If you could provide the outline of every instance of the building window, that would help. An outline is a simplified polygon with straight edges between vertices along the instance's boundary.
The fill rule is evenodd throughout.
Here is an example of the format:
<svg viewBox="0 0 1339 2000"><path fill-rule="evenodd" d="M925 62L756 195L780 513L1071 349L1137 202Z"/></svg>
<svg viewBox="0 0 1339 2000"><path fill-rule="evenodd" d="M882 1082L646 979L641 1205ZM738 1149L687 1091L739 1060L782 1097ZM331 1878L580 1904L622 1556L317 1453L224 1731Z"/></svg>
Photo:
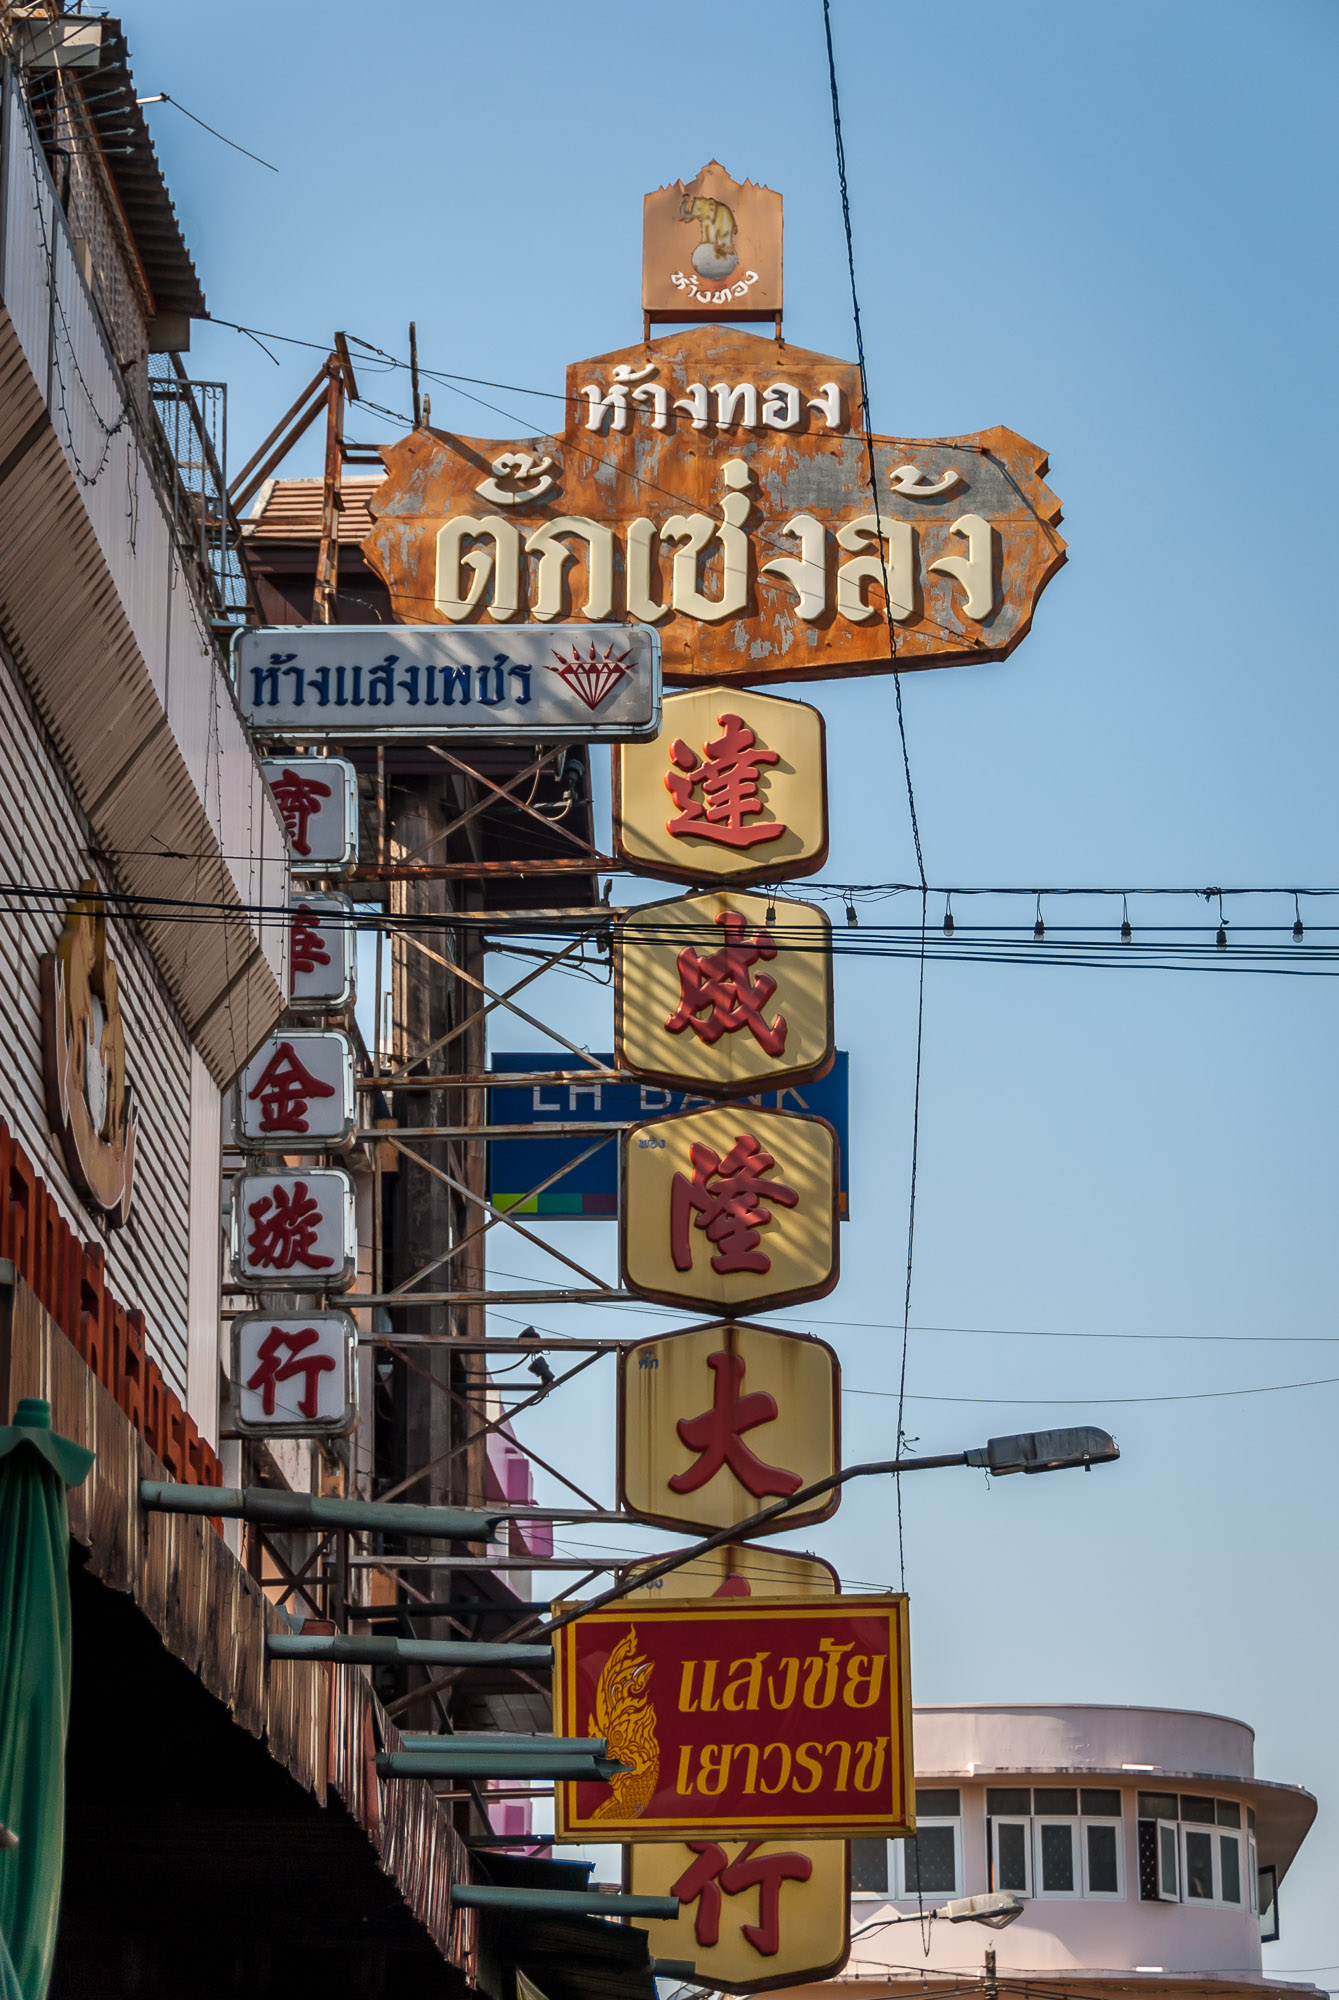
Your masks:
<svg viewBox="0 0 1339 2000"><path fill-rule="evenodd" d="M946 1900L961 1893L962 1872L960 1791L953 1789L918 1789L916 1795L917 1834L913 1838L890 1842L865 1838L852 1842L852 1895L880 1897L886 1900Z"/></svg>
<svg viewBox="0 0 1339 2000"><path fill-rule="evenodd" d="M1123 1898L1122 1805L1119 1789L1060 1787L999 1787L987 1789L988 1845L991 1889L1042 1898Z"/></svg>
<svg viewBox="0 0 1339 2000"><path fill-rule="evenodd" d="M1175 1901L1240 1910L1247 1905L1247 1884L1254 1872L1253 1840L1244 1851L1243 1807L1237 1802L1200 1795L1140 1793L1137 1799L1141 1899Z"/></svg>

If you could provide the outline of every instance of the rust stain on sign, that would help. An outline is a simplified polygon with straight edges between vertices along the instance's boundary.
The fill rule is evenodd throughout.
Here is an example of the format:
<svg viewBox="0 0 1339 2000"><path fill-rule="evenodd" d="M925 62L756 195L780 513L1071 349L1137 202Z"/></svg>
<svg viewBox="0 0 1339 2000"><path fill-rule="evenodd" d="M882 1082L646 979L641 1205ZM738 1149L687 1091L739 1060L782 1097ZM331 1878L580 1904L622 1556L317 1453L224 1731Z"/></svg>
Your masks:
<svg viewBox="0 0 1339 2000"><path fill-rule="evenodd" d="M916 669L1006 657L1028 631L1040 592L1064 560L1059 503L1044 483L1045 453L1005 427L965 437L918 440L866 436L856 370L849 363L732 329L707 325L570 367L564 433L501 444L421 428L383 451L389 477L371 503L377 524L363 548L388 585L397 617L413 624L618 619L658 626L667 682L754 683ZM883 578L887 575L896 640L890 653ZM871 447L878 494L877 521L870 481Z"/></svg>

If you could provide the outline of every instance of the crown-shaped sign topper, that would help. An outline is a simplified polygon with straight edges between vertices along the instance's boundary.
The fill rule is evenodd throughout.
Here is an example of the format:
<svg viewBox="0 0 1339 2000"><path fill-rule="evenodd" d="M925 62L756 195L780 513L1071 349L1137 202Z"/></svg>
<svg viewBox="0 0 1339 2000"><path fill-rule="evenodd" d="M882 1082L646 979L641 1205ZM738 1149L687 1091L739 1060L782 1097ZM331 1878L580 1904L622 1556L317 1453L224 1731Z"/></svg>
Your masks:
<svg viewBox="0 0 1339 2000"><path fill-rule="evenodd" d="M779 333L782 311L782 195L752 182L739 183L713 159L689 182L678 181L644 196L643 307L647 328L652 322L749 321L774 319Z"/></svg>

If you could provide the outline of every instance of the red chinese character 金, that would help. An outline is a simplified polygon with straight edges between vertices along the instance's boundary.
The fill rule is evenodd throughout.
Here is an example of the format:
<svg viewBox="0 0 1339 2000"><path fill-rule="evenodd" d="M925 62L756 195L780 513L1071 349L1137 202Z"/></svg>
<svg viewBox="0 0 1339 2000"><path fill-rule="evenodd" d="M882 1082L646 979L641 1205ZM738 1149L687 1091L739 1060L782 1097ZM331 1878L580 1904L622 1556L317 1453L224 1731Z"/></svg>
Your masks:
<svg viewBox="0 0 1339 2000"><path fill-rule="evenodd" d="M252 1267L281 1271L300 1266L314 1270L330 1268L335 1258L317 1253L315 1247L322 1218L320 1205L310 1193L305 1181L298 1179L289 1190L279 1183L247 1207L253 1225L248 1234L248 1250Z"/></svg>
<svg viewBox="0 0 1339 2000"><path fill-rule="evenodd" d="M309 904L301 903L294 910L290 943L290 993L294 990L296 978L299 974L308 974L316 970L318 966L330 966L331 958L321 933L319 916L313 912Z"/></svg>
<svg viewBox="0 0 1339 2000"><path fill-rule="evenodd" d="M258 1348L259 1365L245 1384L249 1390L262 1392L264 1414L271 1417L275 1414L277 1384L305 1375L305 1386L298 1408L305 1417L313 1420L319 1415L318 1376L336 1369L336 1359L327 1355L305 1353L320 1337L314 1327L299 1330L274 1326Z"/></svg>
<svg viewBox="0 0 1339 2000"><path fill-rule="evenodd" d="M291 1043L284 1041L279 1043L257 1082L248 1093L248 1099L260 1101L262 1114L260 1128L262 1133L305 1133L309 1130L306 1115L310 1099L335 1096L335 1089L312 1075L300 1061Z"/></svg>
<svg viewBox="0 0 1339 2000"><path fill-rule="evenodd" d="M708 1356L708 1365L716 1376L712 1408L694 1418L680 1420L676 1427L680 1440L699 1455L695 1464L667 1481L675 1493L694 1492L706 1484L725 1466L754 1498L792 1493L802 1484L800 1475L764 1462L743 1442L743 1433L778 1417L778 1404L766 1390L740 1395L745 1369L743 1357L723 1351Z"/></svg>
<svg viewBox="0 0 1339 2000"><path fill-rule="evenodd" d="M719 1943L722 1895L734 1896L756 1886L759 1890L759 1923L741 1926L744 1938L763 1956L775 1956L780 1947L780 1895L784 1881L809 1881L813 1866L811 1858L798 1852L785 1852L754 1858L762 1842L750 1840L732 1863L720 1842L696 1840L685 1843L697 1857L670 1888L681 1905L697 1903L693 1932L698 1945L708 1948Z"/></svg>
<svg viewBox="0 0 1339 2000"><path fill-rule="evenodd" d="M698 836L739 850L775 840L785 834L788 828L777 819L749 826L744 823L765 810L758 786L760 767L779 763L779 752L758 748L755 733L738 715L727 713L716 718L723 734L704 743L702 759L680 738L671 745L672 767L664 779L679 815L667 822L667 830L673 837Z"/></svg>
<svg viewBox="0 0 1339 2000"><path fill-rule="evenodd" d="M776 946L766 929L758 929L750 945L745 938L746 921L739 912L721 911L714 921L725 930L725 945L716 953L700 954L690 946L677 956L682 995L677 1010L664 1024L668 1032L678 1035L690 1026L699 1039L710 1046L723 1036L747 1027L766 1054L779 1058L784 1052L789 1024L779 1013L769 1026L762 1011L777 990L777 982L765 972L754 981L751 968L760 960L767 962L776 957Z"/></svg>
<svg viewBox="0 0 1339 2000"><path fill-rule="evenodd" d="M319 810L322 800L332 797L332 786L316 778L304 776L286 766L271 784L271 790L283 818L286 835L294 852L303 857L309 856L311 851L308 833L311 816Z"/></svg>
<svg viewBox="0 0 1339 2000"><path fill-rule="evenodd" d="M764 1205L764 1197L790 1209L798 1206L799 1193L782 1183L768 1179L776 1163L751 1134L741 1134L723 1158L701 1142L690 1145L691 1179L677 1172L671 1184L671 1252L675 1270L690 1271L693 1261L692 1226L702 1230L716 1249L710 1265L717 1274L746 1271L764 1273L771 1269L771 1258L759 1249L760 1230L774 1220L771 1210Z"/></svg>

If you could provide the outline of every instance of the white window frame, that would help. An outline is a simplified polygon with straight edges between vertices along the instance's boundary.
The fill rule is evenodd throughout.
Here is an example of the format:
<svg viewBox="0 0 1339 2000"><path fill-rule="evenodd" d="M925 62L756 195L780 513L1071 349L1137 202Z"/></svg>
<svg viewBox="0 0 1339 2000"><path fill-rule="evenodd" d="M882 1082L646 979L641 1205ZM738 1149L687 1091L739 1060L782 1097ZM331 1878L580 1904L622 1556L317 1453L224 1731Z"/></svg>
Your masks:
<svg viewBox="0 0 1339 2000"><path fill-rule="evenodd" d="M1032 1820L1030 1816L1002 1815L992 1817L990 1822L991 1834L991 1882L994 1889L999 1891L999 1832L1002 1827L1020 1827L1023 1832L1026 1886L1022 1889L1011 1891L1026 1898L1033 1895L1032 1854Z"/></svg>
<svg viewBox="0 0 1339 2000"><path fill-rule="evenodd" d="M1246 1835L1247 1849L1247 1877L1248 1905L1251 1916L1259 1917L1259 1869L1257 1843L1255 1833L1248 1831Z"/></svg>
<svg viewBox="0 0 1339 2000"><path fill-rule="evenodd" d="M954 1871L954 1887L949 1891L923 1891L921 1896L930 1895L947 1899L964 1895L964 1870L963 1863L962 1816L936 1816L917 1819L917 1832L948 1827L953 1833ZM910 1843L904 1839L890 1844L898 1850L896 1858L896 1892L894 1900L917 1901L917 1890L908 1887L906 1862Z"/></svg>
<svg viewBox="0 0 1339 2000"><path fill-rule="evenodd" d="M1033 1839L1032 1874L1033 1894L1038 1899L1072 1901L1083 1897L1084 1863L1080 1834L1081 1822L1077 1817L1049 1814L1034 1814L1032 1819ZM1072 1871L1074 1885L1070 1890L1045 1888L1042 1860L1042 1837L1044 1828L1062 1826L1070 1831Z"/></svg>
<svg viewBox="0 0 1339 2000"><path fill-rule="evenodd" d="M1158 1819L1153 1822L1155 1829L1155 1857L1158 1900L1169 1902L1180 1902L1183 1862L1179 1822L1175 1820ZM1166 1883L1164 1867L1168 1834L1175 1873L1170 1886Z"/></svg>
<svg viewBox="0 0 1339 2000"><path fill-rule="evenodd" d="M1125 1900L1125 1855L1124 1820L1105 1816L1090 1815L1081 1819L1081 1876L1084 1899L1113 1902ZM1115 1837L1117 1887L1115 1891L1105 1890L1099 1891L1091 1888L1089 1880L1089 1855L1087 1831L1090 1827L1107 1827L1113 1830Z"/></svg>
<svg viewBox="0 0 1339 2000"><path fill-rule="evenodd" d="M1179 1854L1181 1901L1188 1906L1204 1908L1220 1907L1239 1908L1243 1905L1222 1905L1219 1852L1215 1836L1221 1831L1215 1824L1181 1821L1179 1825L1180 1838ZM1196 1835L1208 1836L1210 1852L1211 1895L1207 1898L1189 1895L1189 1866L1187 1856L1188 1838Z"/></svg>

